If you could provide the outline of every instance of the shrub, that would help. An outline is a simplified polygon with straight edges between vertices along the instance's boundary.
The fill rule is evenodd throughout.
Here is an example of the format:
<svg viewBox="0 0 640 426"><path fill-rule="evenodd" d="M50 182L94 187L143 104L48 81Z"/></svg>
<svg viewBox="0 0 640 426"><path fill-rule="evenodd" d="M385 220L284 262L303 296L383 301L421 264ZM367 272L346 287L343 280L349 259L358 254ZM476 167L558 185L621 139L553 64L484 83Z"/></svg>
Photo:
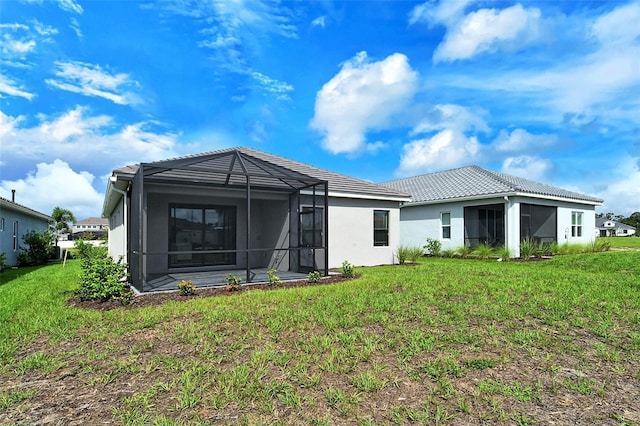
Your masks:
<svg viewBox="0 0 640 426"><path fill-rule="evenodd" d="M31 230L22 237L23 242L28 246L26 249L21 248L22 251L18 254L18 262L21 266L46 264L54 253L54 237L52 232L48 231L40 231Z"/></svg>
<svg viewBox="0 0 640 426"><path fill-rule="evenodd" d="M436 257L441 255L442 245L442 243L438 240L430 238L427 238L427 242L425 246L423 247L427 252L428 254L432 256L436 256Z"/></svg>
<svg viewBox="0 0 640 426"><path fill-rule="evenodd" d="M195 294L196 288L196 286L192 284L192 280L182 280L177 286L181 294L182 295L186 296Z"/></svg>
<svg viewBox="0 0 640 426"><path fill-rule="evenodd" d="M600 252L609 251L611 248L611 243L609 240L605 240L600 238L596 238L589 246L588 251L593 252Z"/></svg>
<svg viewBox="0 0 640 426"><path fill-rule="evenodd" d="M133 295L131 290L126 281L127 273L127 265L122 262L122 256L116 262L106 253L106 249L98 247L91 250L87 256L82 258L82 270L78 295L81 300L118 301L123 304L128 304L131 300Z"/></svg>
<svg viewBox="0 0 640 426"><path fill-rule="evenodd" d="M240 287L241 278L238 277L232 274L228 274L225 279L227 283L226 287L227 291L237 291L241 288Z"/></svg>
<svg viewBox="0 0 640 426"><path fill-rule="evenodd" d="M5 262L6 262L6 255L3 251L1 254L0 252L0 271L4 270L6 267L7 266Z"/></svg>
<svg viewBox="0 0 640 426"><path fill-rule="evenodd" d="M342 264L342 275L346 278L353 278L355 274L354 273L354 267L352 264L345 260Z"/></svg>
<svg viewBox="0 0 640 426"><path fill-rule="evenodd" d="M505 246L501 246L503 247L498 248L496 252L499 258L500 258L506 261L510 260L512 256L512 253L510 249Z"/></svg>
<svg viewBox="0 0 640 426"><path fill-rule="evenodd" d="M100 246L95 246L92 244L88 243L83 239L79 239L74 242L74 255L81 259L85 259L91 257L95 255L101 255L106 254L107 250L106 247Z"/></svg>
<svg viewBox="0 0 640 426"><path fill-rule="evenodd" d="M271 286L275 286L280 285L282 284L282 280L275 274L277 270L273 269L271 269L267 271L268 277L268 285Z"/></svg>
<svg viewBox="0 0 640 426"><path fill-rule="evenodd" d="M471 248L465 245L463 245L455 250L456 255L457 255L463 258L468 258L471 253Z"/></svg>
<svg viewBox="0 0 640 426"><path fill-rule="evenodd" d="M520 242L520 254L523 259L529 259L529 258L534 256L537 250L535 241L529 238L526 238Z"/></svg>
<svg viewBox="0 0 640 426"><path fill-rule="evenodd" d="M396 251L396 256L400 264L404 264L408 261L415 263L423 254L423 248L416 246L406 246L400 245Z"/></svg>
<svg viewBox="0 0 640 426"><path fill-rule="evenodd" d="M487 243L480 243L472 252L472 254L482 259L487 259L493 255L494 251L492 247Z"/></svg>
<svg viewBox="0 0 640 426"><path fill-rule="evenodd" d="M321 277L321 275L319 271L313 271L308 274L307 278L309 283L316 283L320 281Z"/></svg>

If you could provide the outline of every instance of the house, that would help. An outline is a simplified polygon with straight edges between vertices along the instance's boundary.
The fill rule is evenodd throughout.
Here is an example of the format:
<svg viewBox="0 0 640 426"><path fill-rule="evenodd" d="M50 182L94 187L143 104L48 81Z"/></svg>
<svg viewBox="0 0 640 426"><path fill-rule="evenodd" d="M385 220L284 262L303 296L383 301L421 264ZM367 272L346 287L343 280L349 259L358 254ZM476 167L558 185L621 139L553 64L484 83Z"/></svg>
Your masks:
<svg viewBox="0 0 640 426"><path fill-rule="evenodd" d="M240 147L114 169L107 185L102 215L109 220L109 252L113 257L123 256L128 265L132 285L141 292L175 288L177 279L199 279L199 285L212 285L211 281L231 272L244 276L244 282L266 281L266 271L273 268L282 276L286 273L303 274L316 270L328 275L329 268L340 267L345 260L355 265L391 264L399 241L400 204L410 200L410 196L402 191L374 184L249 148Z"/></svg>
<svg viewBox="0 0 640 426"><path fill-rule="evenodd" d="M93 239L100 238L107 234L108 228L108 219L100 217L92 217L75 222L72 227L72 231L73 239L84 238L91 237L88 239Z"/></svg>
<svg viewBox="0 0 640 426"><path fill-rule="evenodd" d="M53 220L52 217L15 202L15 191L12 191L12 198L11 200L0 197L0 253L4 253L5 257L5 264L11 266L16 266L18 262L17 258L23 243L22 237L26 234L32 231L45 231L50 228L50 224Z"/></svg>
<svg viewBox="0 0 640 426"><path fill-rule="evenodd" d="M616 236L630 236L636 234L636 229L629 225L609 219L605 218L596 218L596 235L603 237Z"/></svg>
<svg viewBox="0 0 640 426"><path fill-rule="evenodd" d="M400 216L401 244L424 246L428 237L440 241L443 249L455 249L464 245L474 247L486 242L495 247L503 246L509 249L514 257L520 257L520 242L526 239L532 239L537 242L588 243L594 239L595 207L602 204L604 200L514 176L491 171L475 166L465 167L386 182L383 186L412 194L412 200L402 206Z"/></svg>

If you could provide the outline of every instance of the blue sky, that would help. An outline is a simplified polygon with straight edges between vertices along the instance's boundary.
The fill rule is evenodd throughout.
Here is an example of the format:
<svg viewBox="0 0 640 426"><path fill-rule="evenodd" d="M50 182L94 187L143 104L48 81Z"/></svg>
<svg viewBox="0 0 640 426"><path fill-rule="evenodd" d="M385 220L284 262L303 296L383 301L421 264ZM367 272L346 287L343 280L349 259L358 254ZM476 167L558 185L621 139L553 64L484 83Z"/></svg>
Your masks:
<svg viewBox="0 0 640 426"><path fill-rule="evenodd" d="M420 2L400 1L166 1L6 1L0 2L0 123L1 159L0 194L8 199L16 188L16 201L48 214L56 205L72 210L78 219L100 215L108 175L116 167L237 146L247 146L366 180L377 182L473 164L603 198L606 204L597 211L629 215L640 207L640 1L549 1L529 2L448 0Z"/></svg>

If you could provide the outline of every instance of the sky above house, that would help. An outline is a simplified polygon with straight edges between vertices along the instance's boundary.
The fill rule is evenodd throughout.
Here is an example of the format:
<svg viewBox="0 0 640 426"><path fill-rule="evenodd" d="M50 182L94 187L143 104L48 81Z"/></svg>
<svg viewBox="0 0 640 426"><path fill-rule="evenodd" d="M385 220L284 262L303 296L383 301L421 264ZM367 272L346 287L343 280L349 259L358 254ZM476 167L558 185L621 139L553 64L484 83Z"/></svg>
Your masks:
<svg viewBox="0 0 640 426"><path fill-rule="evenodd" d="M262 1L254 0L164 1L5 1L0 2L0 195L8 199L15 188L16 201L49 215L56 205L71 210L78 219L100 215L109 174L116 167L243 145L372 182L378 182L474 164L605 199L598 211L629 215L640 207L640 1L365 1Z"/></svg>

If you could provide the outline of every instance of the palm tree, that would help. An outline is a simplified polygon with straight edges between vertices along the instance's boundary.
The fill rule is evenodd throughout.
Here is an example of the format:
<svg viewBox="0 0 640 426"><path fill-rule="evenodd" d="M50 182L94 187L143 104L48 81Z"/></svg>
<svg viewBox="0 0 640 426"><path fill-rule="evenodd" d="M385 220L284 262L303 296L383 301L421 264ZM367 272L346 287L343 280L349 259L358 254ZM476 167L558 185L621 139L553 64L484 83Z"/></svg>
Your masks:
<svg viewBox="0 0 640 426"><path fill-rule="evenodd" d="M56 236L55 241L56 253L57 249L58 235L63 231L69 234L70 230L69 223L75 222L76 220L73 214L70 210L59 207L55 207L51 215L55 222Z"/></svg>

